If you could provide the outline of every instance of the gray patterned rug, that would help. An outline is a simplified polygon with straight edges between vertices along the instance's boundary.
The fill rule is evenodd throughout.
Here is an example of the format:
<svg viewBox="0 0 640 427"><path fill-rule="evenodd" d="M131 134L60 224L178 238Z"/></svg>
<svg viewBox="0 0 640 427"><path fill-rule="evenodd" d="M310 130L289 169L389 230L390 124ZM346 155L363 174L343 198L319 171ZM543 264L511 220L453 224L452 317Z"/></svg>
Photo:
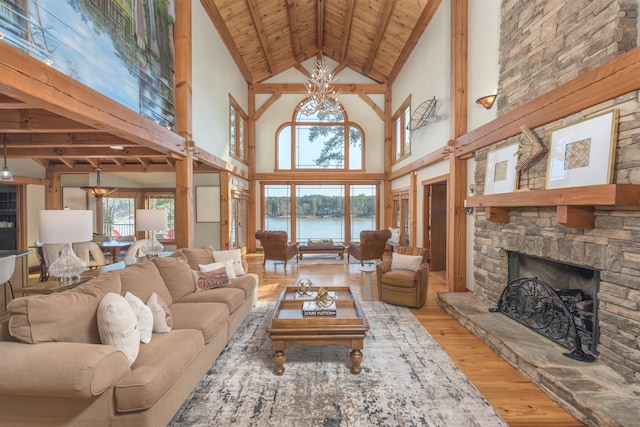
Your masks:
<svg viewBox="0 0 640 427"><path fill-rule="evenodd" d="M350 374L349 350L340 346L300 346L287 349L284 375L278 377L273 374L271 343L265 330L273 307L272 303L259 302L223 352L171 421L171 426L350 426L507 426L502 419L455 365L407 308L393 306L378 302L362 302L363 307L371 328L365 340L361 374Z"/></svg>

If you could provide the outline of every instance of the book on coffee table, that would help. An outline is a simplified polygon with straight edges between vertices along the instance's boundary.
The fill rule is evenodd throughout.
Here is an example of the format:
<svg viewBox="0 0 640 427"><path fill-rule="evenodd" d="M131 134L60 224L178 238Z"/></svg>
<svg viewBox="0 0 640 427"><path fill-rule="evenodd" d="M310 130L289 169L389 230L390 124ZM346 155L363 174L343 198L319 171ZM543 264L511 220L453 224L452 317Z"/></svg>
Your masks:
<svg viewBox="0 0 640 427"><path fill-rule="evenodd" d="M336 316L336 304L334 300L329 306L318 306L315 301L305 301L303 304L303 316Z"/></svg>
<svg viewBox="0 0 640 427"><path fill-rule="evenodd" d="M310 292L307 294L295 294L294 297L297 300L315 300L317 297L317 292L313 291L315 292ZM330 298L337 299L338 297L338 292L332 291L328 291L328 297Z"/></svg>

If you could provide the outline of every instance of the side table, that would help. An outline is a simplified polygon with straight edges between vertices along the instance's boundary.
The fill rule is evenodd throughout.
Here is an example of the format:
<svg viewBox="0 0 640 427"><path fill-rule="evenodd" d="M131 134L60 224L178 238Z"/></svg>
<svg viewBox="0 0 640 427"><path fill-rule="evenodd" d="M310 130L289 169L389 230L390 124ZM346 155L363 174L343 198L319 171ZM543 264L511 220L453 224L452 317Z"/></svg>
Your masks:
<svg viewBox="0 0 640 427"><path fill-rule="evenodd" d="M372 280L371 277L372 273L376 272L376 266L364 266L359 269L365 274L364 279L364 286L363 290L362 299L366 301L370 301L374 300Z"/></svg>

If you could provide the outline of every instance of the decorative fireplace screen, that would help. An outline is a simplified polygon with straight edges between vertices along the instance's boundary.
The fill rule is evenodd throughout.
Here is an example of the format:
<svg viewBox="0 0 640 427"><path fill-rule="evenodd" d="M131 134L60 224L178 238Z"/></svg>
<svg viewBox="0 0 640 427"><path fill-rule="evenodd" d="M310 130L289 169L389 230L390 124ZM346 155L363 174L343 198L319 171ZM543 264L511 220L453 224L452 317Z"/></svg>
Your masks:
<svg viewBox="0 0 640 427"><path fill-rule="evenodd" d="M502 312L513 319L570 350L570 353L562 353L568 357L581 361L594 362L596 357L583 351L580 334L592 333L593 329L590 323L589 309L593 312L593 302L589 308L590 298L578 289L571 289L557 292L547 284L537 278L519 278L510 282L503 291L496 308L489 310L493 312Z"/></svg>

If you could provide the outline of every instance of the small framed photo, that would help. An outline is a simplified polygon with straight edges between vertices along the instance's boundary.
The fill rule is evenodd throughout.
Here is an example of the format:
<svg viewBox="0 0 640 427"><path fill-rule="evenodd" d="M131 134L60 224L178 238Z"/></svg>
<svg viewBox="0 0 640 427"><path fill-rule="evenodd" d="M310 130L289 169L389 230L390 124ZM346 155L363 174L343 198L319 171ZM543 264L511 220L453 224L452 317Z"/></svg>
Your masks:
<svg viewBox="0 0 640 427"><path fill-rule="evenodd" d="M516 190L516 166L517 160L518 144L514 144L489 152L487 158L487 166L486 170L484 194L496 194L512 192Z"/></svg>
<svg viewBox="0 0 640 427"><path fill-rule="evenodd" d="M613 167L617 137L618 110L611 111L557 130L552 133L549 153L546 189L552 189L607 184L611 184L613 173Z"/></svg>

